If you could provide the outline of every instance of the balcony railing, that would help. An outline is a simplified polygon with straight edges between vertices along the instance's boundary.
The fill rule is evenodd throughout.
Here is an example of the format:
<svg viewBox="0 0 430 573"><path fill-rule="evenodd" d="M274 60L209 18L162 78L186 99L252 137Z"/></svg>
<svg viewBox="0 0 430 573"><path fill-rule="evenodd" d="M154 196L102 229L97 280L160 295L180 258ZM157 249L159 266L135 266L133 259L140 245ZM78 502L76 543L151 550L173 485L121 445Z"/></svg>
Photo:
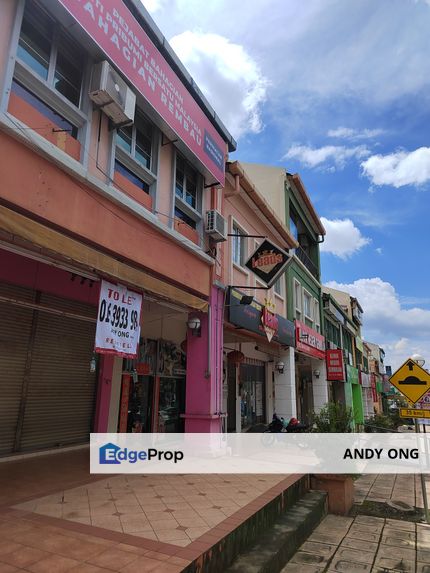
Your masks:
<svg viewBox="0 0 430 573"><path fill-rule="evenodd" d="M317 267L306 253L301 247L297 247L295 250L295 254L297 257L305 266L318 281L319 279L319 272Z"/></svg>

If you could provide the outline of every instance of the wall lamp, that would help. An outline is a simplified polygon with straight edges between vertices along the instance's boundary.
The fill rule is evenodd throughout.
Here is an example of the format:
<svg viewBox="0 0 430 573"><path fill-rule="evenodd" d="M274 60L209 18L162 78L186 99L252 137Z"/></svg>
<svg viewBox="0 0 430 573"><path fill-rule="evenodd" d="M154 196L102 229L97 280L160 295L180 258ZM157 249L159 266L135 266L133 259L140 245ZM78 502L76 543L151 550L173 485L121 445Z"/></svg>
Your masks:
<svg viewBox="0 0 430 573"><path fill-rule="evenodd" d="M276 361L275 367L276 371L280 374L282 374L284 373L284 369L285 365L284 362L280 361L278 361L277 363Z"/></svg>
<svg viewBox="0 0 430 573"><path fill-rule="evenodd" d="M320 371L317 369L313 371L314 376L317 378L321 377L320 376Z"/></svg>
<svg viewBox="0 0 430 573"><path fill-rule="evenodd" d="M200 336L201 322L200 318L196 317L190 317L187 323L188 328L191 330L193 336Z"/></svg>

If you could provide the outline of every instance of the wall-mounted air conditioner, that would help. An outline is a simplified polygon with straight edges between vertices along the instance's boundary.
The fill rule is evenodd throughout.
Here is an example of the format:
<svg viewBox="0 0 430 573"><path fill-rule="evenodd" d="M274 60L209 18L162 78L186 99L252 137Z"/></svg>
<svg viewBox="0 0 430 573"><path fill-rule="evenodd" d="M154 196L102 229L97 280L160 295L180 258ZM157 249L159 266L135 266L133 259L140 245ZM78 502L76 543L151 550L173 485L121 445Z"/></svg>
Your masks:
<svg viewBox="0 0 430 573"><path fill-rule="evenodd" d="M206 233L211 236L214 241L218 242L227 241L227 235L226 230L227 226L225 218L216 210L210 210L206 212Z"/></svg>
<svg viewBox="0 0 430 573"><path fill-rule="evenodd" d="M121 77L107 61L102 61L94 66L91 81L91 87L89 95L91 99L111 120L115 127L118 127L132 124L134 120L136 99L135 95Z"/></svg>

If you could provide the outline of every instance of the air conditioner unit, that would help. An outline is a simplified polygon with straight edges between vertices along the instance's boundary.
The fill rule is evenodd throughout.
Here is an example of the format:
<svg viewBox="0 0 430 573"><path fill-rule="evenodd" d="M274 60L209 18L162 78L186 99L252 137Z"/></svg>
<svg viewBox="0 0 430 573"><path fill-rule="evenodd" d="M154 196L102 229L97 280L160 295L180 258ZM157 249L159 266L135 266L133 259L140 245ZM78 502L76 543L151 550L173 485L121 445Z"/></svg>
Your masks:
<svg viewBox="0 0 430 573"><path fill-rule="evenodd" d="M111 120L115 127L118 127L132 124L134 120L136 99L135 95L121 77L107 61L102 61L94 66L92 75L91 88L89 95L91 99Z"/></svg>
<svg viewBox="0 0 430 573"><path fill-rule="evenodd" d="M212 239L217 242L222 242L227 240L226 225L226 221L224 217L216 210L210 210L206 212L206 233L211 236Z"/></svg>

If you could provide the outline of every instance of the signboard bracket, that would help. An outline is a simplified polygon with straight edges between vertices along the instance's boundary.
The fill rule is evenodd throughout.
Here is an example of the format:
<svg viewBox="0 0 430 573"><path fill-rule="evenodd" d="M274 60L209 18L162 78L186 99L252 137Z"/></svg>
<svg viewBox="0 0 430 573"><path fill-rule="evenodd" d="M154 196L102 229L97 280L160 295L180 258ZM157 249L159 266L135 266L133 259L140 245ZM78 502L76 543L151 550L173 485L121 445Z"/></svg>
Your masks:
<svg viewBox="0 0 430 573"><path fill-rule="evenodd" d="M264 290L268 290L272 287L257 287L243 286L233 285L229 285L229 288L248 289L253 290L259 289Z"/></svg>
<svg viewBox="0 0 430 573"><path fill-rule="evenodd" d="M230 237L249 238L257 238L266 239L267 237L268 236L256 235L241 234L233 233L228 233L227 236Z"/></svg>
<svg viewBox="0 0 430 573"><path fill-rule="evenodd" d="M167 141L164 141L165 136L163 132L162 136L162 140L161 145L163 147L178 142L178 139L172 140L167 139Z"/></svg>

